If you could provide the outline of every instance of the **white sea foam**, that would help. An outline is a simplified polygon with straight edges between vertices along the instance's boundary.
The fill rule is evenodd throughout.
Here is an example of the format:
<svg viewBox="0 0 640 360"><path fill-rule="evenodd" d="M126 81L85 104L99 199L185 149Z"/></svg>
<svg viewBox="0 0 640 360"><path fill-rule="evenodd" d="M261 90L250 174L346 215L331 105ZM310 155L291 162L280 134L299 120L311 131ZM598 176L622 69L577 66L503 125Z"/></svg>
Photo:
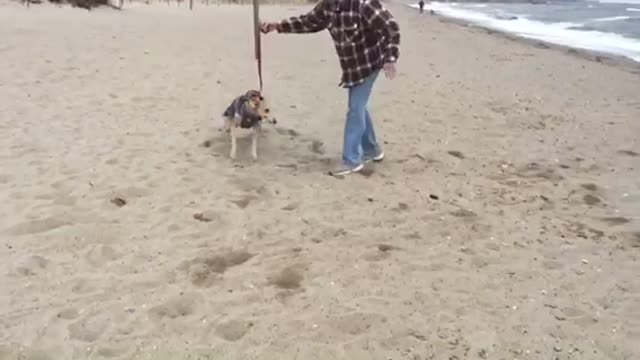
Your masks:
<svg viewBox="0 0 640 360"><path fill-rule="evenodd" d="M546 23L530 20L525 17L509 20L498 19L487 14L459 7L457 3L439 3L435 2L424 6L428 10L433 10L444 16L461 19L483 27L514 34L522 37L539 40L566 46L624 56L640 62L640 41L617 34L598 31L576 30L584 24L566 22L558 23ZM416 8L417 5L410 5Z"/></svg>
<svg viewBox="0 0 640 360"><path fill-rule="evenodd" d="M640 8L626 8L626 11L631 12L640 12Z"/></svg>
<svg viewBox="0 0 640 360"><path fill-rule="evenodd" d="M629 16L613 16L615 17L610 17L600 18L592 20L592 21L597 22L609 22L613 21L626 20L632 18Z"/></svg>
<svg viewBox="0 0 640 360"><path fill-rule="evenodd" d="M640 5L640 0L594 0L597 2L605 4L635 4Z"/></svg>

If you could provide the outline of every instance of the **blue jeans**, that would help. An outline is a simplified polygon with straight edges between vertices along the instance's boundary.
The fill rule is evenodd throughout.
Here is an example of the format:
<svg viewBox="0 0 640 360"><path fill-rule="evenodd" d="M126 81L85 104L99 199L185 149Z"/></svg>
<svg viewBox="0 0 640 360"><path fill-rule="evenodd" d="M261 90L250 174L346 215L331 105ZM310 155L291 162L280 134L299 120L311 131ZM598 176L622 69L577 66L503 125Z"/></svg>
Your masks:
<svg viewBox="0 0 640 360"><path fill-rule="evenodd" d="M354 167L363 163L364 159L374 157L379 154L380 149L376 137L371 117L367 109L368 102L373 86L380 71L377 71L366 78L364 82L355 86L349 88L348 110L344 134L343 154L342 156L343 164L348 167Z"/></svg>

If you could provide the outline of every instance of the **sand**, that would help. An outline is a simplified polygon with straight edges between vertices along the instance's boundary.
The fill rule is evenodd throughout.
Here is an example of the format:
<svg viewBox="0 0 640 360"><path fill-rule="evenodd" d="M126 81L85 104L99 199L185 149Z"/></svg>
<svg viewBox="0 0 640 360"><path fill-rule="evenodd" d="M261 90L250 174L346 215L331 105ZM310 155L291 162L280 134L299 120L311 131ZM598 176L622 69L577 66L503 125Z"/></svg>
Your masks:
<svg viewBox="0 0 640 360"><path fill-rule="evenodd" d="M339 68L327 33L304 36L269 36L264 39L265 93L279 122L260 139L258 163L253 164L244 145L236 162L228 160L229 141L216 130L222 125L219 115L233 97L258 84L252 54L251 7L197 5L193 12L171 5L126 5L123 12L103 8L91 11L42 5L26 8L4 2L0 7L0 359L439 359L640 359L640 77L635 69L608 61L597 63L562 50L535 47L390 4L402 28L402 53L397 80L379 82L370 106L388 157L364 174L336 180L324 174L339 157L347 93L338 87ZM277 19L309 8L263 7L263 17Z"/></svg>

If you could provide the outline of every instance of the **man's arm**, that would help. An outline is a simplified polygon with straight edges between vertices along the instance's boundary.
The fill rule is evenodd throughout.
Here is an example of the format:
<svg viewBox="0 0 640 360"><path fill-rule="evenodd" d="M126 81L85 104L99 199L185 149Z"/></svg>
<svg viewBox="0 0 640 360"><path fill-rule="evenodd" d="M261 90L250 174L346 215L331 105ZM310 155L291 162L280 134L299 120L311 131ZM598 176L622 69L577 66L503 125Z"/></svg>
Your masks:
<svg viewBox="0 0 640 360"><path fill-rule="evenodd" d="M383 35L387 40L387 47L385 57L387 63L395 63L399 56L400 34L399 26L389 11L383 7L379 0L363 0L360 10L363 18L368 25L369 26Z"/></svg>
<svg viewBox="0 0 640 360"><path fill-rule="evenodd" d="M329 21L325 11L325 1L320 1L311 11L306 14L296 17L292 17L275 24L275 29L280 33L312 33L321 31L327 28Z"/></svg>

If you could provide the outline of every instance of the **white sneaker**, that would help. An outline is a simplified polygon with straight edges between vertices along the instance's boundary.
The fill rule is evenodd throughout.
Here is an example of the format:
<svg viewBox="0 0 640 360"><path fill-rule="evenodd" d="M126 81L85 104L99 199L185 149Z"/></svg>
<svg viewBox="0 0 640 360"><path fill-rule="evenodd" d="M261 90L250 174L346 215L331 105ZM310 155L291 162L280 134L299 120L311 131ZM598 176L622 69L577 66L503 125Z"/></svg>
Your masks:
<svg viewBox="0 0 640 360"><path fill-rule="evenodd" d="M384 152L380 152L379 154L374 157L365 159L365 163L374 162L380 162L383 160L385 156Z"/></svg>
<svg viewBox="0 0 640 360"><path fill-rule="evenodd" d="M329 172L329 175L336 177L340 177L344 176L361 171L364 167L364 166L365 165L361 164L354 167L342 167L336 170L332 171Z"/></svg>

